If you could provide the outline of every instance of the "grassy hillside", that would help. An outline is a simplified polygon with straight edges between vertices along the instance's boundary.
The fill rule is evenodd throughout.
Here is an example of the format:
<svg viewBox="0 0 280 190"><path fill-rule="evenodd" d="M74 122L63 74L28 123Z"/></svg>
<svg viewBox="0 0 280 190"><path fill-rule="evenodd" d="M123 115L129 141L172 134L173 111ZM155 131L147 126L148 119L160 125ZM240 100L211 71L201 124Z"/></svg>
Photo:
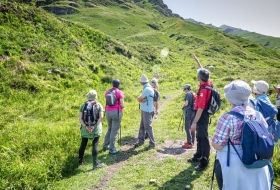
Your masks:
<svg viewBox="0 0 280 190"><path fill-rule="evenodd" d="M225 32L231 35L238 36L244 38L262 45L268 48L272 49L276 51L280 51L280 38L273 37L260 34L253 32L251 32L244 30L232 27L225 25L223 25L219 27L220 30Z"/></svg>
<svg viewBox="0 0 280 190"><path fill-rule="evenodd" d="M276 72L279 67L279 53L242 38L230 36L215 29L187 22L177 17L166 17L154 2L146 1L86 1L77 0L74 7L77 13L69 15L54 15L34 6L38 1L30 1L30 5L5 1L0 3L0 91L1 107L0 162L0 189L83 189L98 188L103 184L109 168L115 164L125 162L105 185L107 189L133 189L137 188L150 189L177 189L183 189L186 182L202 189L208 185L211 168L209 167L205 173L195 173L192 166L186 162L186 157L179 159L170 157L159 160L153 158L157 151L147 152L140 150L134 151L130 149L116 156L110 156L105 152L100 152L100 158L108 167L97 171L89 172L84 169L91 168L90 146L86 153L87 168L77 168L77 151L80 143L78 113L79 106L85 101L85 94L91 89L97 89L100 102L104 105L103 95L113 78L119 78L125 95L126 106L122 123L123 146L133 147L124 143L133 141L138 130L140 115L136 98L142 91L138 81L141 74L146 73L148 77L159 76L160 89L163 107L160 118L154 123L157 142L159 146L167 141L184 140L185 135L177 130L182 112L180 108L183 98L182 86L189 82L197 91L196 70L195 62L190 58L190 53L195 53L204 66L208 65L212 73L211 77L215 86L222 93L223 86L235 79L250 80L266 80L272 85L279 83ZM224 103L222 110L213 117L209 130L212 136L218 116L230 108L223 96ZM150 186L146 184L146 173L149 178L160 176L156 185ZM280 167L275 163L277 180L279 176ZM52 1L61 6L66 1ZM107 125L104 119L104 130L106 132ZM57 5L48 3L49 8ZM103 135L100 140L100 148L103 141Z"/></svg>
<svg viewBox="0 0 280 190"><path fill-rule="evenodd" d="M223 32L233 36L237 36L251 41L259 44L270 49L274 50L279 52L280 48L280 38L269 36L264 35L237 28L231 27L232 26L223 25L219 27L217 27L211 24L206 24L202 22L195 21L194 19L184 19L187 21L201 25L210 27L218 29Z"/></svg>

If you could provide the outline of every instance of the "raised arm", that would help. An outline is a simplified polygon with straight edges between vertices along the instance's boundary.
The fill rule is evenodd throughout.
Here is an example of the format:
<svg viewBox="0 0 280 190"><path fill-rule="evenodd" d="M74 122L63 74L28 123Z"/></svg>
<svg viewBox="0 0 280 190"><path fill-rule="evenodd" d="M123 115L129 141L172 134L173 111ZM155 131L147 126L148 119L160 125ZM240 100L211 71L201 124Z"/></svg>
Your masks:
<svg viewBox="0 0 280 190"><path fill-rule="evenodd" d="M198 67L199 68L203 68L203 67L196 56L195 55L194 53L191 54L192 58L194 58L197 63Z"/></svg>

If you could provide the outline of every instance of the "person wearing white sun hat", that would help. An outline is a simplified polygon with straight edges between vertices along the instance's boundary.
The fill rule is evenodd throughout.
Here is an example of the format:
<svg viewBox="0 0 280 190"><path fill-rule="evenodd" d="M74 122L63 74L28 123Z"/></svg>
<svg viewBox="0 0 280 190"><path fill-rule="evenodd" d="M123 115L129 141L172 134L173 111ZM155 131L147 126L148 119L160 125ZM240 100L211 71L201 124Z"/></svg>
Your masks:
<svg viewBox="0 0 280 190"><path fill-rule="evenodd" d="M215 168L216 178L218 183L219 189L228 190L246 190L267 190L271 189L271 177L270 173L269 166L267 166L260 168L249 169L244 166L239 157L232 146L234 146L237 151L242 154L241 139L242 127L243 121L237 117L228 113L224 113L219 119L216 127L216 131L212 140L212 145L217 151L217 160ZM232 82L224 87L225 97L232 105L231 111L237 112L243 115L245 114L252 115L258 120L268 127L266 122L262 115L251 107L249 105L249 98L251 93L251 89L249 85L245 81L237 80ZM229 139L233 145L228 145ZM230 150L230 161L229 161L228 156ZM228 167L228 161L231 163Z"/></svg>
<svg viewBox="0 0 280 190"><path fill-rule="evenodd" d="M103 109L102 105L98 102L96 101L97 97L97 92L94 90L90 90L86 95L86 97L88 101L84 103L80 106L79 113L79 120L81 124L80 128L81 138L82 138L79 150L79 166L81 166L85 163L84 160L84 154L87 144L89 140L92 141L92 151L93 165L93 169L99 168L104 166L104 164L100 162L97 158L98 158L98 147L99 139L102 133L102 125L103 113ZM95 113L98 114L97 121L93 123L88 124L91 126L87 126L87 121L86 123L85 116L86 118L85 111L89 109L95 109L93 108L94 106L97 112Z"/></svg>
<svg viewBox="0 0 280 190"><path fill-rule="evenodd" d="M268 91L269 87L269 85L266 81L262 80L257 81L253 80L250 82L254 85L252 89L253 94L255 95L256 99L260 99L266 102L271 104L271 102L267 95L266 95Z"/></svg>

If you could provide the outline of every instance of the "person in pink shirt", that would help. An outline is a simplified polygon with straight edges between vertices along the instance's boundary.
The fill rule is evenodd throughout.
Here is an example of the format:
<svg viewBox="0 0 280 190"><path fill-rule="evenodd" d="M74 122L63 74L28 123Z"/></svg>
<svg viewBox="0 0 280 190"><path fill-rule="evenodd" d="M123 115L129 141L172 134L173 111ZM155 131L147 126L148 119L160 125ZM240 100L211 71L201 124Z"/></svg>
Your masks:
<svg viewBox="0 0 280 190"><path fill-rule="evenodd" d="M115 142L120 128L120 124L122 119L122 111L124 107L124 93L120 90L118 89L120 84L120 80L118 79L113 79L112 82L112 88L106 91L105 96L111 91L115 91L116 99L116 103L113 105L106 105L105 111L106 113L106 117L108 125L108 129L104 139L103 148L104 151L109 149L109 153L111 154L115 154L119 152L115 147Z"/></svg>

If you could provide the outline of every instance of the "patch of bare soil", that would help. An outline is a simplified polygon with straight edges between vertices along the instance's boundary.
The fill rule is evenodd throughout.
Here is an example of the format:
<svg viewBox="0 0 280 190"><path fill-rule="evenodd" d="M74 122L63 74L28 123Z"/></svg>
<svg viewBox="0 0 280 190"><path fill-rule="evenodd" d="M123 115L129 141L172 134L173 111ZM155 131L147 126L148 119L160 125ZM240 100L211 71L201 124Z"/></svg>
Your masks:
<svg viewBox="0 0 280 190"><path fill-rule="evenodd" d="M196 149L196 146L192 146L194 147L190 149L183 149L182 146L183 145L185 141L183 140L165 140L165 142L164 143L157 146L157 157L159 160L163 160L167 157L174 157L178 159L184 158L194 154Z"/></svg>
<svg viewBox="0 0 280 190"><path fill-rule="evenodd" d="M129 157L133 155L140 153L134 150L134 145L137 141L137 135L135 135L135 137L136 138L127 140L122 143L121 152L116 155L114 155L115 157L115 163L107 166L107 172L105 176L103 178L101 184L97 187L91 189L93 190L100 190L104 189L109 181L119 169L123 167L126 163ZM195 153L196 149L196 145L194 145L192 149L183 149L182 146L184 144L184 140L165 140L165 142L156 146L157 153L156 157L160 160L164 160L167 157L174 157L178 159L181 159L186 157L190 157ZM174 95L167 97L159 106L159 113L165 105L167 103L179 94L174 94ZM156 119L160 119L160 115L158 115Z"/></svg>

